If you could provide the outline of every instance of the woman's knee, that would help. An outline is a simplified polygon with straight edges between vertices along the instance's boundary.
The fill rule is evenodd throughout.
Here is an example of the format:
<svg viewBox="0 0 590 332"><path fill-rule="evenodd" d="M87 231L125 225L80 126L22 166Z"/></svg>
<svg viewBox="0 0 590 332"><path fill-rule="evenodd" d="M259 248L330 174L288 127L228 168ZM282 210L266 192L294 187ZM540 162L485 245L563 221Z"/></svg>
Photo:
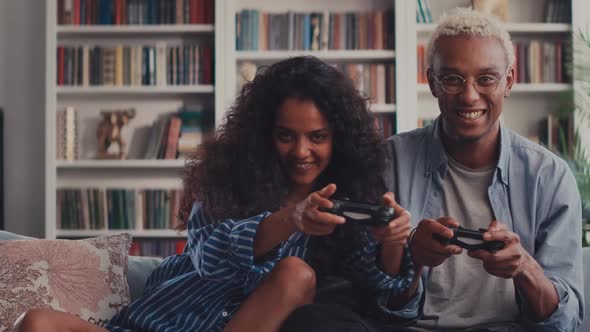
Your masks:
<svg viewBox="0 0 590 332"><path fill-rule="evenodd" d="M278 262L271 274L271 279L280 284L282 289L286 291L288 297L290 293L294 298L300 298L301 304L311 303L315 295L316 285L316 280L315 271L305 262L301 259L296 257L287 257Z"/></svg>
<svg viewBox="0 0 590 332"><path fill-rule="evenodd" d="M54 311L50 309L32 309L19 317L16 321L14 327L14 331L20 332L41 331L48 331L52 325L52 318L54 315Z"/></svg>

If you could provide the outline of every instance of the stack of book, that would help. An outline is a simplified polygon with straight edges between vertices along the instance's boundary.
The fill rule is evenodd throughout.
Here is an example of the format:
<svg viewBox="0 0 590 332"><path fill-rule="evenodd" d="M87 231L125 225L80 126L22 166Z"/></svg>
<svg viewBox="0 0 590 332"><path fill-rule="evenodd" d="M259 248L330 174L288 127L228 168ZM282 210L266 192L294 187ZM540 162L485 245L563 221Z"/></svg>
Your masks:
<svg viewBox="0 0 590 332"><path fill-rule="evenodd" d="M178 189L149 189L89 188L60 188L57 192L57 229L82 230L135 230L140 231L146 229L171 229L176 227L178 223L177 214L179 210L182 196L182 191Z"/></svg>
<svg viewBox="0 0 590 332"><path fill-rule="evenodd" d="M114 47L85 45L79 46L57 46L57 85L87 86L92 85L117 86L148 86L212 84L213 51L209 45L168 45L164 42L156 42L155 45L136 45L130 46L118 45Z"/></svg>
<svg viewBox="0 0 590 332"><path fill-rule="evenodd" d="M367 12L350 12L344 13L326 12L296 13L291 11L284 13L267 13L254 9L245 9L236 14L236 50L347 50L370 49L395 49L395 17L393 9Z"/></svg>
<svg viewBox="0 0 590 332"><path fill-rule="evenodd" d="M65 25L109 25L154 24L212 24L214 17L214 0L98 0L58 0L58 24Z"/></svg>

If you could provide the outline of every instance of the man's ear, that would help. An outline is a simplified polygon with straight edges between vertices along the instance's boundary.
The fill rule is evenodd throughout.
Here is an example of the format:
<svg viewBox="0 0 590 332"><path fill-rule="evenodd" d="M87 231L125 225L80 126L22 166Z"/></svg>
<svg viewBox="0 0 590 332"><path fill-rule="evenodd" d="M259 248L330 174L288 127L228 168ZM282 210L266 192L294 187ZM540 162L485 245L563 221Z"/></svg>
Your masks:
<svg viewBox="0 0 590 332"><path fill-rule="evenodd" d="M505 98L509 96L513 85L515 80L515 71L514 66L511 66L511 67L506 75L506 84L504 94Z"/></svg>
<svg viewBox="0 0 590 332"><path fill-rule="evenodd" d="M426 73L429 87L432 95L436 98L437 98L437 93L435 87L435 82L434 73L431 67L429 67Z"/></svg>

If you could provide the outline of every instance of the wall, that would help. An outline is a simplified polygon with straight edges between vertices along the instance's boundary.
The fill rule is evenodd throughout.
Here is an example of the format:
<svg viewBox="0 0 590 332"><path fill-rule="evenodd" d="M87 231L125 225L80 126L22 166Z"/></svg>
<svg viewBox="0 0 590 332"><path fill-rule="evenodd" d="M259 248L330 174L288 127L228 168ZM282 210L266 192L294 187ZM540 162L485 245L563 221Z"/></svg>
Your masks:
<svg viewBox="0 0 590 332"><path fill-rule="evenodd" d="M45 1L31 0L0 0L0 103L5 111L4 129L5 225L6 230L26 235L44 236L44 125L45 31Z"/></svg>
<svg viewBox="0 0 590 332"><path fill-rule="evenodd" d="M4 55L5 43L5 36L7 29L4 28L4 23L0 21L0 106L3 106L5 99L5 85L3 77L4 77L5 65L4 66L5 59ZM0 0L0 20L4 21L5 6L5 2Z"/></svg>
<svg viewBox="0 0 590 332"><path fill-rule="evenodd" d="M4 80L2 79L5 75L4 74L5 69L4 62L4 53L3 51L5 43L4 42L5 29L3 29L3 25L0 21L0 107L4 106L5 98L5 92L4 94L5 87ZM3 19L3 14L5 11L4 9L5 5L3 1L0 1L0 20ZM4 216L5 218L3 211L0 216L0 228L3 228ZM4 142L4 136L3 134L0 138L0 142ZM4 206L3 202L1 202L0 206ZM4 200L3 195L0 200ZM3 177L3 173L1 176Z"/></svg>

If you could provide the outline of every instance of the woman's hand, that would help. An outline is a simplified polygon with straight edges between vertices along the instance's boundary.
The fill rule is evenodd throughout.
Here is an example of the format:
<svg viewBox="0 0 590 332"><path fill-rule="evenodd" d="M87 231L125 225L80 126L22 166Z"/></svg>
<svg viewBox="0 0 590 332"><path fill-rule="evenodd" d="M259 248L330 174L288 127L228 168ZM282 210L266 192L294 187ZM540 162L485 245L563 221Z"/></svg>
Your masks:
<svg viewBox="0 0 590 332"><path fill-rule="evenodd" d="M336 191L336 184L330 184L325 187L309 195L302 201L295 205L290 219L298 230L306 234L319 236L331 234L337 225L344 224L345 218L326 212L319 211L319 207L326 208L330 208L334 205L329 199Z"/></svg>
<svg viewBox="0 0 590 332"><path fill-rule="evenodd" d="M388 192L383 195L383 204L394 208L394 216L387 226L379 227L369 227L368 230L375 240L381 244L380 265L384 272L393 277L399 276L403 259L404 246L407 242L411 231L410 220L410 213L399 205L396 201L392 192Z"/></svg>
<svg viewBox="0 0 590 332"><path fill-rule="evenodd" d="M395 200L393 192L388 192L383 195L383 204L394 208L394 217L387 226L379 227L368 227L369 232L373 237L377 241L383 246L394 247L400 247L406 244L411 231L410 220L410 213L399 205Z"/></svg>

